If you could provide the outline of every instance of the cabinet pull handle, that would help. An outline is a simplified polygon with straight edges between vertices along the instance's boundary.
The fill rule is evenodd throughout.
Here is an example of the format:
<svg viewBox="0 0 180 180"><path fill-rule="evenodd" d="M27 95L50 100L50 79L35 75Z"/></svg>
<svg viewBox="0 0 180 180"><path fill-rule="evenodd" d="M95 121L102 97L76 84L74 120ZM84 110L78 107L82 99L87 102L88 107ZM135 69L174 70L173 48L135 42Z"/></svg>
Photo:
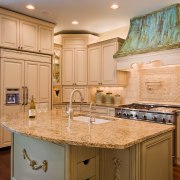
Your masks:
<svg viewBox="0 0 180 180"><path fill-rule="evenodd" d="M26 104L25 103L25 89L23 85L22 90L22 105Z"/></svg>
<svg viewBox="0 0 180 180"><path fill-rule="evenodd" d="M25 149L23 149L22 153L23 151L23 158L26 159L29 164L30 167L32 167L32 170L36 170L43 169L44 172L46 172L48 168L48 163L45 159L42 163L42 165L38 165L36 161L35 160L31 160L28 155Z"/></svg>
<svg viewBox="0 0 180 180"><path fill-rule="evenodd" d="M25 94L26 98L25 105L29 104L28 103L28 88L29 87L25 86L25 91L26 93Z"/></svg>
<svg viewBox="0 0 180 180"><path fill-rule="evenodd" d="M90 160L89 159L84 161L83 160L84 165L88 165L88 164Z"/></svg>

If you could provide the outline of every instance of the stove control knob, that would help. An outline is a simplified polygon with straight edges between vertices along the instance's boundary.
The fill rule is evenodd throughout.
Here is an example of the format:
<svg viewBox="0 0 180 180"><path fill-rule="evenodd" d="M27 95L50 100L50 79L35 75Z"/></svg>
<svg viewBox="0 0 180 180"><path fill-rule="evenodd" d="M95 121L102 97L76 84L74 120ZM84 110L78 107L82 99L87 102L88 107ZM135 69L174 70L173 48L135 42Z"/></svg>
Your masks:
<svg viewBox="0 0 180 180"><path fill-rule="evenodd" d="M154 116L151 118L155 121L158 119L156 118L158 117Z"/></svg>
<svg viewBox="0 0 180 180"><path fill-rule="evenodd" d="M172 121L170 120L168 120L168 123L172 123Z"/></svg>
<svg viewBox="0 0 180 180"><path fill-rule="evenodd" d="M164 118L161 119L163 123L166 123L166 119Z"/></svg>
<svg viewBox="0 0 180 180"><path fill-rule="evenodd" d="M133 117L133 114L130 114L130 117Z"/></svg>
<svg viewBox="0 0 180 180"><path fill-rule="evenodd" d="M138 115L136 113L135 117L138 118Z"/></svg>
<svg viewBox="0 0 180 180"><path fill-rule="evenodd" d="M128 115L126 113L122 113L124 114L122 115L126 117Z"/></svg>
<svg viewBox="0 0 180 180"><path fill-rule="evenodd" d="M121 114L121 112L118 112L117 115L120 116Z"/></svg>
<svg viewBox="0 0 180 180"><path fill-rule="evenodd" d="M148 117L145 115L143 115L143 119L146 119Z"/></svg>

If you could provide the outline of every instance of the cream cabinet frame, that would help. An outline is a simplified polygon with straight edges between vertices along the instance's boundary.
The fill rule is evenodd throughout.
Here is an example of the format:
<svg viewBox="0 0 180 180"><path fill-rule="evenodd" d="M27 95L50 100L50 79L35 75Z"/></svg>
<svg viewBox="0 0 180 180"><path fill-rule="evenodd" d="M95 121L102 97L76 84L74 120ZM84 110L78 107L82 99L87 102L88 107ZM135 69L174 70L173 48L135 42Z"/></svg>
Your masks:
<svg viewBox="0 0 180 180"><path fill-rule="evenodd" d="M51 81L51 56L46 55L36 54L26 52L22 52L11 50L5 49L1 49L1 68L0 72L1 78L0 83L1 81L1 105L0 103L1 111L1 115L8 115L13 116L17 114L22 111L27 111L29 108L28 104L30 101L33 94L36 104L45 104L48 106L47 108L51 109ZM6 88L15 88L19 89L20 96L18 105L6 105ZM3 147L9 146L11 143L10 133L2 127L0 129L0 148ZM27 86L28 90L27 105L23 105L23 88Z"/></svg>
<svg viewBox="0 0 180 180"><path fill-rule="evenodd" d="M88 36L86 35L76 35L70 34L72 35L62 35L62 80L62 85L78 85L82 86L87 85L87 48Z"/></svg>
<svg viewBox="0 0 180 180"><path fill-rule="evenodd" d="M127 82L127 79L126 72L118 72L116 69L117 63L113 58L113 56L116 52L121 44L122 44L123 40L119 38L114 38L116 39L113 39L89 45L88 48L88 85L100 85L98 86L105 85L118 85L125 86Z"/></svg>
<svg viewBox="0 0 180 180"><path fill-rule="evenodd" d="M85 48L63 48L62 59L62 85L87 85L87 49Z"/></svg>
<svg viewBox="0 0 180 180"><path fill-rule="evenodd" d="M77 90L81 91L82 94L84 99L84 102L87 102L87 87L81 86L63 86L63 94L62 92L63 96L62 101L64 102L68 102L71 100L69 99L70 97L71 92L75 89L79 89ZM77 94L76 91L73 98L73 101L71 102L81 102L80 96L78 92Z"/></svg>
<svg viewBox="0 0 180 180"><path fill-rule="evenodd" d="M52 54L53 52L53 31L54 25L43 21L32 18L13 12L3 9L0 8L0 33L1 31L0 38L0 45L3 47L29 51L43 53L48 54Z"/></svg>

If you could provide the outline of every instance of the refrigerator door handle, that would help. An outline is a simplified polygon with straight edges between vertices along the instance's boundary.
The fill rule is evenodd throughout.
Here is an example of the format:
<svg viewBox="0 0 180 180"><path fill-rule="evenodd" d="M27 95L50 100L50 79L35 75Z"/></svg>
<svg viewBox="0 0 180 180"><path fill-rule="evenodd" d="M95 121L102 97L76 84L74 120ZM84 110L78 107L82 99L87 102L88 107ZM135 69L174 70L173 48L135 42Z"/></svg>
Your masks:
<svg viewBox="0 0 180 180"><path fill-rule="evenodd" d="M28 88L29 87L25 86L25 93L26 91L25 96L25 105L28 105Z"/></svg>
<svg viewBox="0 0 180 180"><path fill-rule="evenodd" d="M25 105L25 88L26 87L22 86L22 105Z"/></svg>

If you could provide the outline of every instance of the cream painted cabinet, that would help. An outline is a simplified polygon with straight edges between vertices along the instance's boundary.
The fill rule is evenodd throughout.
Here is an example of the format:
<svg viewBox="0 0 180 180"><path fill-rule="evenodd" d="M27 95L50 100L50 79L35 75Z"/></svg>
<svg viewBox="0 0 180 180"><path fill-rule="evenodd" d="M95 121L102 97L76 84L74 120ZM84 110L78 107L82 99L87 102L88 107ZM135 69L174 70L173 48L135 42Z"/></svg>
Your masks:
<svg viewBox="0 0 180 180"><path fill-rule="evenodd" d="M57 145L53 143L42 141L28 137L17 134L13 134L12 162L12 168L11 179L16 180L51 180L49 179L58 180L99 180L99 149L95 148L81 147L83 146L77 147L68 145L60 144ZM31 159L37 162L37 166L44 163L44 170L41 166L38 170L29 165Z"/></svg>
<svg viewBox="0 0 180 180"><path fill-rule="evenodd" d="M24 50L37 51L38 41L37 42L38 32L38 25L36 24L25 21L20 21L20 43L19 47Z"/></svg>
<svg viewBox="0 0 180 180"><path fill-rule="evenodd" d="M2 98L1 105L1 115L5 115L14 116L18 114L18 112L27 111L29 107L28 103L30 102L32 95L33 95L37 104L45 104L47 108L51 108L51 56L44 56L30 53L20 53L16 51L10 50L2 50L1 56L8 56L1 58L1 100ZM19 104L6 104L6 96L7 88L11 90L16 89L19 93ZM1 142L0 147L4 147L10 145L10 133L2 127L0 132ZM49 59L49 63L47 62ZM30 60L27 59L32 59Z"/></svg>
<svg viewBox="0 0 180 180"><path fill-rule="evenodd" d="M113 56L117 50L120 44L122 43L120 39L118 38L114 39L101 42L94 44L89 45L88 50L88 85L122 85L122 86L126 85L126 74L127 73L123 72L116 71L116 62L113 58Z"/></svg>
<svg viewBox="0 0 180 180"><path fill-rule="evenodd" d="M88 48L88 85L100 85L101 83L101 67L102 63L101 56L101 47L100 45L96 45L98 46Z"/></svg>
<svg viewBox="0 0 180 180"><path fill-rule="evenodd" d="M86 85L87 83L87 52L86 48L63 48L62 68L62 85Z"/></svg>
<svg viewBox="0 0 180 180"><path fill-rule="evenodd" d="M63 102L68 102L71 100L69 99L70 97L71 92L75 89L79 89L77 90L81 91L82 94L84 98L84 102L87 102L87 88L82 86L75 87L73 86L64 86L63 89ZM73 102L81 102L80 96L78 92L75 92L73 99L72 103Z"/></svg>
<svg viewBox="0 0 180 180"><path fill-rule="evenodd" d="M177 120L176 124L177 122L176 127L177 127L176 134L176 149L177 157L176 162L179 166L180 164L180 113L178 113L177 118Z"/></svg>
<svg viewBox="0 0 180 180"><path fill-rule="evenodd" d="M0 15L0 24L1 22L0 30L1 34L0 37L1 41L0 42L1 46L13 48L18 48L19 46L19 20L15 18L3 15Z"/></svg>
<svg viewBox="0 0 180 180"><path fill-rule="evenodd" d="M39 52L50 54L52 53L53 49L53 29L51 28L49 28L45 26L39 26L39 40L38 42Z"/></svg>
<svg viewBox="0 0 180 180"><path fill-rule="evenodd" d="M22 50L31 51L49 54L52 54L53 50L53 28L52 23L50 27L46 26L47 25L43 26L44 22L39 20L36 21L35 19L21 15L20 15L16 13L0 9L0 25L1 23L0 30L1 34L0 35L0 42L1 46L6 47L18 49Z"/></svg>
<svg viewBox="0 0 180 180"><path fill-rule="evenodd" d="M49 104L51 97L51 65L49 64L37 62L32 62L28 61L26 62L25 63L25 86L28 87L28 101L29 103L33 94L34 98L34 99L36 103L48 103L50 109L50 102Z"/></svg>

